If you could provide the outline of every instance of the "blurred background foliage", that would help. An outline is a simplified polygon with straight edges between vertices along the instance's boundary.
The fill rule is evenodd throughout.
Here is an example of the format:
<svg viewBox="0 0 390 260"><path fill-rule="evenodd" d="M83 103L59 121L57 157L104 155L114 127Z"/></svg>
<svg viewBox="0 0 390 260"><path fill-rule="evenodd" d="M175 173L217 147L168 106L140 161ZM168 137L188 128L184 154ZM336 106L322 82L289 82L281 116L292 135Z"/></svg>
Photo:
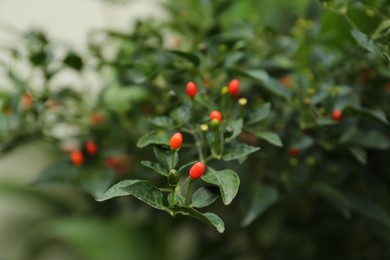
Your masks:
<svg viewBox="0 0 390 260"><path fill-rule="evenodd" d="M95 30L88 35L88 52L80 53L70 46L52 39L41 30L31 30L17 36L15 46L1 46L6 58L0 60L0 67L9 82L0 91L0 149L2 162L27 172L16 182L3 177L0 184L1 204L14 206L12 211L0 210L4 222L0 227L2 248L0 258L9 259L333 259L390 259L390 178L389 149L390 79L389 62L390 22L390 2L386 0L327 0L272 1L192 0L184 1L166 0L162 6L168 15L164 20L143 20L127 31ZM240 78L242 94L257 108L269 102L260 127L252 132L240 133L240 139L248 144L260 146L261 150L242 164L230 163L226 166L238 172L242 181L238 197L229 207L223 207L221 202L211 206L226 222L225 234L220 234L210 227L191 219L170 216L147 207L132 198L124 198L98 203L94 199L119 180L141 178L159 182L158 178L141 166L139 162L152 156L150 150L136 148L137 139L155 126L143 118L167 114L172 107L169 91L174 90L181 100L185 100L185 83L191 80L197 82L205 94L216 95L232 77ZM81 148L87 159L81 167L70 164L69 152ZM79 74L78 84L58 80L65 70ZM91 155L86 154L85 145L91 139L97 144L98 153ZM101 88L93 88L87 78L87 72L99 80ZM275 133L281 138L282 146L276 140L264 135L264 131ZM342 111L342 121L331 119L334 110Z"/></svg>

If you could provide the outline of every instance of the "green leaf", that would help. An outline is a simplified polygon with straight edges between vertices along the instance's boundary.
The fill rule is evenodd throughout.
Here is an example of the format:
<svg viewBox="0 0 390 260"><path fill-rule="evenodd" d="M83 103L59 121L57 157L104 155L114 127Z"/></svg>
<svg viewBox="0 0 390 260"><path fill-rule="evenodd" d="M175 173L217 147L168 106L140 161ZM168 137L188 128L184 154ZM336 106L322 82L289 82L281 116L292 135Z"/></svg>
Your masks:
<svg viewBox="0 0 390 260"><path fill-rule="evenodd" d="M348 116L349 115L355 115L363 117L368 117L379 121L389 126L390 122L387 120L386 115L383 111L379 110L372 110L355 106L348 106L343 109L343 114Z"/></svg>
<svg viewBox="0 0 390 260"><path fill-rule="evenodd" d="M351 129L345 132L343 136L342 135L339 142L352 144L362 146L369 149L382 149L384 150L390 147L390 142L386 135L382 134L383 133L373 130L365 131L354 128L351 128Z"/></svg>
<svg viewBox="0 0 390 260"><path fill-rule="evenodd" d="M381 53L382 51L380 47L371 39L368 36L357 29L352 29L351 33L352 35L359 44L360 45L366 49L372 52Z"/></svg>
<svg viewBox="0 0 390 260"><path fill-rule="evenodd" d="M275 79L269 76L269 75L266 71L260 70L246 70L246 71L235 69L231 69L232 73L238 74L245 77L255 80L257 82L268 91L278 96L284 98L288 102L291 98L291 90L285 87Z"/></svg>
<svg viewBox="0 0 390 260"><path fill-rule="evenodd" d="M331 186L324 183L314 183L311 188L311 190L319 194L320 195L338 210L346 219L350 219L351 215L350 211L352 207L352 205L351 201L340 192L336 189Z"/></svg>
<svg viewBox="0 0 390 260"><path fill-rule="evenodd" d="M190 207L180 206L175 205L169 209L171 209L173 213L173 215L180 214L190 216L198 219L206 223L215 227L219 233L223 233L225 229L223 220L217 215L213 213L202 213Z"/></svg>
<svg viewBox="0 0 390 260"><path fill-rule="evenodd" d="M224 155L222 159L226 161L228 161L241 158L246 156L259 150L260 150L260 148L247 145L248 144L244 144L240 143L242 144L237 144L232 147L228 149L227 148L227 153Z"/></svg>
<svg viewBox="0 0 390 260"><path fill-rule="evenodd" d="M76 53L72 52L69 52L65 58L64 57L63 63L72 68L78 71L82 70L84 65L83 62L83 61L80 56Z"/></svg>
<svg viewBox="0 0 390 260"><path fill-rule="evenodd" d="M246 125L251 125L256 124L267 118L270 113L271 109L271 105L270 103L266 103L261 106L250 112L249 112L248 116L248 120L244 123L246 123Z"/></svg>
<svg viewBox="0 0 390 260"><path fill-rule="evenodd" d="M161 164L154 162L144 160L140 162L142 163L141 164L146 167L151 169L157 173L158 173L164 176L168 176L168 170L161 165Z"/></svg>
<svg viewBox="0 0 390 260"><path fill-rule="evenodd" d="M243 125L243 121L241 117L240 119L229 121L226 126L229 127L231 127L233 130L233 135L225 140L225 142L229 142L235 139L242 131Z"/></svg>
<svg viewBox="0 0 390 260"><path fill-rule="evenodd" d="M175 55L184 59L190 62L197 67L199 66L200 62L200 60L198 56L192 53L180 51L174 50L169 50L171 51L167 51L167 53Z"/></svg>
<svg viewBox="0 0 390 260"><path fill-rule="evenodd" d="M168 201L170 205L170 206L174 206L175 204L177 205L184 206L185 204L185 197L183 196L178 192L172 193L173 192L169 193L168 197ZM174 200L173 197L173 193L174 195Z"/></svg>
<svg viewBox="0 0 390 260"><path fill-rule="evenodd" d="M105 103L108 109L117 112L125 112L129 110L140 101L145 101L148 97L148 92L146 88L141 86L129 86L123 87L115 85L108 88L105 93L104 98Z"/></svg>
<svg viewBox="0 0 390 260"><path fill-rule="evenodd" d="M390 20L388 19L383 21L382 21L373 34L372 37L375 41L378 41L386 44L390 44Z"/></svg>
<svg viewBox="0 0 390 260"><path fill-rule="evenodd" d="M208 189L204 187L202 187L197 190L194 193L192 197L192 202L190 206L193 207L200 208L208 206L214 202L218 197L219 196Z"/></svg>
<svg viewBox="0 0 390 260"><path fill-rule="evenodd" d="M352 154L360 163L365 164L367 163L367 154L365 150L361 148L357 147L352 147L349 149Z"/></svg>
<svg viewBox="0 0 390 260"><path fill-rule="evenodd" d="M111 169L104 168L100 167L96 167L92 168L88 167L88 168L82 170L82 172L79 172L79 185L88 193L94 197L98 197L102 195L115 181L117 174Z"/></svg>
<svg viewBox="0 0 390 260"><path fill-rule="evenodd" d="M170 139L170 137L166 131L159 130L155 130L150 132L149 132L140 138L137 143L137 147L142 148L152 144L163 145L169 145Z"/></svg>
<svg viewBox="0 0 390 260"><path fill-rule="evenodd" d="M179 174L180 173L186 168L190 166L191 166L197 162L199 161L196 160L194 161L192 161L181 166L178 170Z"/></svg>
<svg viewBox="0 0 390 260"><path fill-rule="evenodd" d="M156 117L146 118L145 120L150 123L154 125L159 127L170 128L173 126L173 120L169 117L163 116L160 116Z"/></svg>
<svg viewBox="0 0 390 260"><path fill-rule="evenodd" d="M242 222L242 226L246 226L250 225L253 221L268 209L272 205L277 202L279 195L278 191L273 187L261 185L257 183L255 183L250 190L249 202L249 206L246 214Z"/></svg>
<svg viewBox="0 0 390 260"><path fill-rule="evenodd" d="M54 183L73 182L77 180L79 172L77 170L69 161L70 160L61 160L56 162L55 162L44 169L39 176L33 183L33 185L40 185L50 183Z"/></svg>
<svg viewBox="0 0 390 260"><path fill-rule="evenodd" d="M390 229L390 217L389 213L385 210L385 208L378 205L375 201L363 196L349 194L347 196L349 200L352 204L353 210L354 210L361 215L375 222L383 224L387 229Z"/></svg>
<svg viewBox="0 0 390 260"><path fill-rule="evenodd" d="M180 125L184 125L184 124L188 123L191 118L191 112L189 107L185 106L181 106L171 112L170 116L176 120Z"/></svg>
<svg viewBox="0 0 390 260"><path fill-rule="evenodd" d="M96 199L98 201L104 201L115 197L124 196L129 196L127 195L133 196L138 199L142 201L152 207L161 210L167 210L163 203L163 193L157 188L153 186L150 182L143 180L125 180L116 184L106 191L103 195Z"/></svg>
<svg viewBox="0 0 390 260"><path fill-rule="evenodd" d="M220 190L222 197L223 203L226 205L230 204L234 198L237 194L239 188L240 182L239 175L238 177L237 173L229 169L221 170L217 171L211 168L208 168L207 173L201 177L203 181L218 186Z"/></svg>
<svg viewBox="0 0 390 260"><path fill-rule="evenodd" d="M172 167L172 157L171 150L169 149L159 148L155 146L154 148L153 146L153 150L156 157L159 161L160 162L168 169L174 168L177 164L179 160L179 157L178 152L175 152L174 155L174 164Z"/></svg>
<svg viewBox="0 0 390 260"><path fill-rule="evenodd" d="M276 134L272 132L262 131L249 131L251 132L258 137L259 137L272 144L276 146L282 147L283 145L281 140L279 136Z"/></svg>

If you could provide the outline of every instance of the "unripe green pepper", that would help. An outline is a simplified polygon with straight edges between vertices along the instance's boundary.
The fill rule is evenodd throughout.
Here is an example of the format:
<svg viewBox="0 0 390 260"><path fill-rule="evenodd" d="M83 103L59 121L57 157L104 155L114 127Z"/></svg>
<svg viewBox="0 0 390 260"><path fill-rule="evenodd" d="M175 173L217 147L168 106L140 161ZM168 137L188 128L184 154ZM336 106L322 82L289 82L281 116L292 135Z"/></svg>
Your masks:
<svg viewBox="0 0 390 260"><path fill-rule="evenodd" d="M168 93L168 100L172 103L174 103L178 101L178 97L175 91L174 90L170 90Z"/></svg>
<svg viewBox="0 0 390 260"><path fill-rule="evenodd" d="M233 134L234 133L234 129L231 127L226 127L224 131L224 138L227 139L225 138L230 138Z"/></svg>
<svg viewBox="0 0 390 260"><path fill-rule="evenodd" d="M175 186L176 188L179 178L179 174L177 170L173 169L172 168L169 172L168 177L168 182L170 186L174 188Z"/></svg>

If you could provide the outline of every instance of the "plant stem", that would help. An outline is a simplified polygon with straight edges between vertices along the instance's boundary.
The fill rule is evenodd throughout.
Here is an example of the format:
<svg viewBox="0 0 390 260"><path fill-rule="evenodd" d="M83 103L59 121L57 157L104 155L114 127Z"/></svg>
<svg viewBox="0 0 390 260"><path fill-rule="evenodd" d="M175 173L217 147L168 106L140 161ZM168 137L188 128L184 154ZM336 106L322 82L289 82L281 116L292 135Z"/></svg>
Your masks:
<svg viewBox="0 0 390 260"><path fill-rule="evenodd" d="M187 189L185 199L185 203L187 206L190 191L193 180L190 178L189 177L188 182Z"/></svg>
<svg viewBox="0 0 390 260"><path fill-rule="evenodd" d="M195 145L197 149L199 156L199 160L203 162L204 161L204 157L202 145L202 142L199 137L195 128L193 128L190 132L193 136L195 140Z"/></svg>
<svg viewBox="0 0 390 260"><path fill-rule="evenodd" d="M213 129L214 133L214 143L213 147L214 153L218 155L218 148L220 139L219 132L219 126L217 129Z"/></svg>
<svg viewBox="0 0 390 260"><path fill-rule="evenodd" d="M171 159L172 157L171 164L171 169L174 169L174 163L175 151L177 150L171 149Z"/></svg>

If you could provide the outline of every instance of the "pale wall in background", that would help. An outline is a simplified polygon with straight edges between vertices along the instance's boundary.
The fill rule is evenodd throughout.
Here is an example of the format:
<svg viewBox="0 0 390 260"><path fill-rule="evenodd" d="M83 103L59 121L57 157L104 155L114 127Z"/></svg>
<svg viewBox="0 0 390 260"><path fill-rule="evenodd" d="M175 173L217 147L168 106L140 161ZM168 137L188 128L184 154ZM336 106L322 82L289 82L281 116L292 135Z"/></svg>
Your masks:
<svg viewBox="0 0 390 260"><path fill-rule="evenodd" d="M161 8L158 4L162 0L134 0L126 5L112 5L100 0L0 0L0 42L9 37L9 33L4 29L4 24L8 24L13 26L20 30L24 30L33 27L43 28L48 34L54 38L64 40L79 47L83 48L86 40L86 34L90 29L106 27L120 29L128 29L133 22L138 19L150 16L159 17L163 17L163 13Z"/></svg>

